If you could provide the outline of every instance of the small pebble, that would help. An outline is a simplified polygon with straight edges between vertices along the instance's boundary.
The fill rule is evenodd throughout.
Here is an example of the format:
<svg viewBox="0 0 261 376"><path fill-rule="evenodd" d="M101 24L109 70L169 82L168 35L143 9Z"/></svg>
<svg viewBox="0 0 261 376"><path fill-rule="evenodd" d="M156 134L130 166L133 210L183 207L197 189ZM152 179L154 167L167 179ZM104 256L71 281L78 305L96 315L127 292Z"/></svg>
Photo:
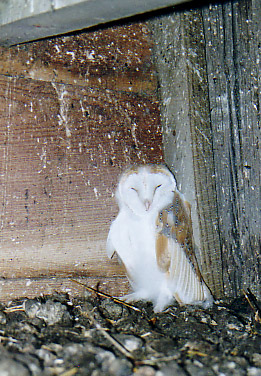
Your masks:
<svg viewBox="0 0 261 376"><path fill-rule="evenodd" d="M246 319L240 320L241 308L237 305L238 313L234 314L233 308L220 310L215 304L211 310L173 306L169 311L156 315L152 312L151 305L141 302L137 303L142 312L133 312L108 299L83 298L71 300L57 294L50 297L13 302L9 314L4 306L0 307L0 376L47 376L62 374L74 374L96 376L189 376L261 376L260 367L261 362L260 351L260 332L258 326L253 330L251 321ZM251 316L250 307L243 317ZM126 358L126 351L128 356L133 357L133 362Z"/></svg>
<svg viewBox="0 0 261 376"><path fill-rule="evenodd" d="M53 302L49 300L45 303L41 303L37 301L33 300L27 300L24 305L24 308L27 315L31 318L32 318L36 317L44 320L47 324L52 325L61 321L63 317L67 312L67 307L59 302Z"/></svg>
<svg viewBox="0 0 261 376"><path fill-rule="evenodd" d="M253 367L249 367L247 370L247 376L261 376L261 368Z"/></svg>
<svg viewBox="0 0 261 376"><path fill-rule="evenodd" d="M134 376L156 376L156 372L155 369L149 366L144 366L137 369L133 375Z"/></svg>
<svg viewBox="0 0 261 376"><path fill-rule="evenodd" d="M0 358L0 375L3 376L30 376L30 371L23 365L19 362L17 362L11 359L4 359Z"/></svg>
<svg viewBox="0 0 261 376"><path fill-rule="evenodd" d="M0 324L6 324L6 316L4 312L0 311Z"/></svg>

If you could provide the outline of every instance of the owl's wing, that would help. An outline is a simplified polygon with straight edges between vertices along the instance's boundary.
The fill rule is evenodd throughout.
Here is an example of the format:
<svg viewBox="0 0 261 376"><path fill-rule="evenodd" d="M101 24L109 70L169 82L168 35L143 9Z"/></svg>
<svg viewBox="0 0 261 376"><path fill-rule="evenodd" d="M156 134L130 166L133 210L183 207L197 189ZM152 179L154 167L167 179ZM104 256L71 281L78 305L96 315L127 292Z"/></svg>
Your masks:
<svg viewBox="0 0 261 376"><path fill-rule="evenodd" d="M191 206L189 202L182 199L181 195L177 192L175 192L173 206L173 216L176 220L173 226L173 235L184 250L196 273L200 281L203 280L198 264L195 254L195 245L193 235L192 223L191 214Z"/></svg>
<svg viewBox="0 0 261 376"><path fill-rule="evenodd" d="M166 272L169 284L175 298L181 304L194 304L198 302L212 299L210 292L204 282L195 256L190 204L182 198L180 194L176 192L174 198L173 204L166 208L160 213L157 221L156 252L157 263L160 270Z"/></svg>
<svg viewBox="0 0 261 376"><path fill-rule="evenodd" d="M107 239L106 248L107 254L110 259L112 259L116 252L115 247L113 240L113 234L115 225L115 221L113 222L112 222L108 235Z"/></svg>
<svg viewBox="0 0 261 376"><path fill-rule="evenodd" d="M118 249L116 249L120 247L118 246L117 248L117 242L119 239L122 228L118 226L120 222L121 224L121 220L117 217L112 223L108 234L106 246L107 255L111 260L115 255L120 265L121 264L128 278L131 280L129 273L124 261L122 260L122 256ZM118 244L119 246L119 241Z"/></svg>
<svg viewBox="0 0 261 376"><path fill-rule="evenodd" d="M108 236L106 248L108 257L111 259L112 259L116 252L114 247L110 238Z"/></svg>

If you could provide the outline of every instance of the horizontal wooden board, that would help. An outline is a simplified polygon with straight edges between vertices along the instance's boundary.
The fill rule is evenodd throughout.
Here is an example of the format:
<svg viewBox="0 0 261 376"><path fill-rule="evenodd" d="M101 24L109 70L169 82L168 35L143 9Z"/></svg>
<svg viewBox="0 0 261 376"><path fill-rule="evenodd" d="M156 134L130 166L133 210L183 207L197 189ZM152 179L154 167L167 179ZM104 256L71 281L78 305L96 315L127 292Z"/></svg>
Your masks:
<svg viewBox="0 0 261 376"><path fill-rule="evenodd" d="M160 10L162 8L175 5L185 1L183 0L137 0L133 1L119 0L57 0L47 1L35 0L31 1L17 0L0 1L0 43L6 45L22 43L55 35L62 34L86 28L95 25L113 21L150 11Z"/></svg>
<svg viewBox="0 0 261 376"><path fill-rule="evenodd" d="M122 276L123 272L116 260L112 261L108 260L105 250L106 239L110 224L117 213L117 207L113 195L119 175L124 168L134 163L162 162L162 141L158 106L157 102L145 96L91 88L0 76L0 197L1 201L0 218L1 237L0 242L0 275L6 278L35 278L47 276L66 277L72 276L105 277Z"/></svg>
<svg viewBox="0 0 261 376"><path fill-rule="evenodd" d="M196 241L199 246L200 261L204 277L216 297L242 295L242 289L250 288L257 297L261 298L260 269L260 171L260 152L258 141L260 130L260 66L259 62L261 2L248 0L217 3L198 9L170 14L155 20L152 24L154 35L157 67L162 101L162 119L165 159L174 172L182 191L192 204L192 218L199 230Z"/></svg>
<svg viewBox="0 0 261 376"><path fill-rule="evenodd" d="M143 93L147 95L155 95L157 84L151 54L152 44L149 31L145 23L131 23L82 33L72 36L52 38L20 46L8 48L0 47L0 74L19 76L46 81L59 82L95 87Z"/></svg>
<svg viewBox="0 0 261 376"><path fill-rule="evenodd" d="M14 278L4 280L0 280L1 302L5 302L7 303L13 301L18 298L29 298L27 299L53 294L57 292L67 294L71 297L77 296L78 297L83 297L90 293L84 286L79 285L67 278L51 277L53 278L22 278L18 279ZM122 296L128 292L129 288L129 283L125 277L111 278L83 278L74 279L83 285L97 289L101 292L109 294L113 296Z"/></svg>

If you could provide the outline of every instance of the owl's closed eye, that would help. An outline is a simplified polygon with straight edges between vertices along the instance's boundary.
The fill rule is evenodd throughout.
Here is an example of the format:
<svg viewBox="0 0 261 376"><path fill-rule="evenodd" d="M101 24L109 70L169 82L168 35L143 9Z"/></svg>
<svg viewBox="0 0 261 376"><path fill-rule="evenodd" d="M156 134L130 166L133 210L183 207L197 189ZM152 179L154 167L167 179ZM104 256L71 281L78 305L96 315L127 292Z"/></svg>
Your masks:
<svg viewBox="0 0 261 376"><path fill-rule="evenodd" d="M107 249L110 258L115 251L125 266L128 277L133 290L132 294L125 296L125 300L145 300L153 302L155 311L161 311L175 299L181 304L198 304L202 302L211 303L212 297L201 276L193 250L193 242L192 227L189 204L185 202L177 191L175 178L165 166L157 165L144 165L133 167L125 171L120 178L116 193L116 197L119 205L119 212L109 231Z"/></svg>

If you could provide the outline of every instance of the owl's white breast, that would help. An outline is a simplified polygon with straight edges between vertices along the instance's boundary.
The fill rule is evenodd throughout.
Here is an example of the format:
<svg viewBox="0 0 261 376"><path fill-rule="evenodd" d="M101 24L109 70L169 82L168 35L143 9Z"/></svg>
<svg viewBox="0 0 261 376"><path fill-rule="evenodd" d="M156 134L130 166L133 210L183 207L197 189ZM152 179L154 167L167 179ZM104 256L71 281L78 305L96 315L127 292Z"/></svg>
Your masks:
<svg viewBox="0 0 261 376"><path fill-rule="evenodd" d="M122 209L113 223L110 232L109 237L114 246L115 250L124 264L128 272L134 290L144 290L148 298L158 294L159 287L166 282L165 275L158 268L156 259L155 244L155 239L156 235L155 231L156 215L151 214L151 215L139 217L134 215L130 215L129 211Z"/></svg>
<svg viewBox="0 0 261 376"><path fill-rule="evenodd" d="M151 218L147 216L143 217L139 217L131 214L122 209L112 225L111 232L112 240L117 252L124 262L128 262L131 261L136 263L141 261L141 257L152 258L156 260L155 253L155 221Z"/></svg>

